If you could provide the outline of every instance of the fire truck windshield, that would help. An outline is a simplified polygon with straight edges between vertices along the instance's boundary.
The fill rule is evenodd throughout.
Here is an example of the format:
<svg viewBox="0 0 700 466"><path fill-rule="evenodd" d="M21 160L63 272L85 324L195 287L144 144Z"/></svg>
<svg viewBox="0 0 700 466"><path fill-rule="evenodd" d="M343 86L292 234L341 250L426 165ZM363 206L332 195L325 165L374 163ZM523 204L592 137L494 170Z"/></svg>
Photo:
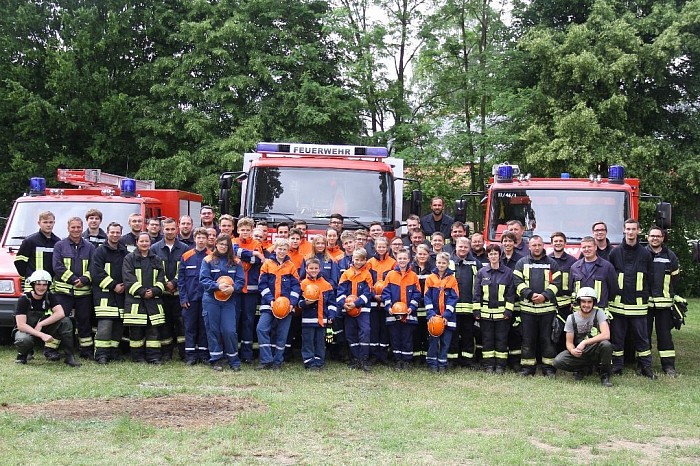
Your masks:
<svg viewBox="0 0 700 466"><path fill-rule="evenodd" d="M60 238L64 238L68 236L67 227L68 218L77 217L82 219L86 228L84 215L89 208L96 208L104 214L101 227L104 231L107 225L113 221L120 223L124 227L123 232L128 232L128 218L130 213L140 213L140 204L123 202L96 202L86 203L69 200L64 201L54 200L50 202L18 202L7 229L4 247L19 247L24 238L38 231L38 217L41 212L50 211L55 214L56 220L53 232Z"/></svg>
<svg viewBox="0 0 700 466"><path fill-rule="evenodd" d="M525 236L539 235L548 243L552 232L563 231L569 240L575 242L586 236L592 235L591 227L597 220L607 223L608 238L613 244L622 242L624 221L630 214L628 194L623 191L601 190L576 190L526 189L495 190L491 193L488 229L488 238L493 241L498 241L502 232L507 230L506 223L513 219L521 221L525 227Z"/></svg>
<svg viewBox="0 0 700 466"><path fill-rule="evenodd" d="M363 223L378 221L391 224L394 210L393 184L389 173L383 172L343 169L272 167L257 167L249 181L252 185L246 201L246 211L250 215L258 216L268 213L272 216L283 214L296 220L318 221L334 213L339 213Z"/></svg>

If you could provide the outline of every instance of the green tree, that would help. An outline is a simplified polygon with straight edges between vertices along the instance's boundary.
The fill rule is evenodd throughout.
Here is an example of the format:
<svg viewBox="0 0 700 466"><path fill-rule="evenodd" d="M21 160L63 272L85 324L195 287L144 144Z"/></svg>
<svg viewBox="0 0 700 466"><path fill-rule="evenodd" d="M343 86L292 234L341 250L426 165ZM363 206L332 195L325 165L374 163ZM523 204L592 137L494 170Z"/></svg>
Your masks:
<svg viewBox="0 0 700 466"><path fill-rule="evenodd" d="M160 54L174 54L165 39L172 23L169 19L177 8L176 2L72 1L51 2L14 0L3 6L0 33L4 52L0 67L0 98L4 103L0 118L4 130L0 140L0 149L11 161L9 170L0 175L5 179L0 182L0 202L7 208L14 197L25 189L24 182L29 176L41 175L53 179L57 167L96 167L108 172L134 175L141 160L151 155L141 147L138 123L148 105L152 74L145 69Z"/></svg>
<svg viewBox="0 0 700 466"><path fill-rule="evenodd" d="M339 56L322 22L329 12L327 2L309 1L248 0L244 1L196 2L172 35L171 40L179 44L183 52L155 60L154 70L163 79L151 88L155 98L154 131L164 129L177 137L177 147L164 147L170 153L146 161L138 173L144 177L174 182L179 186L191 186L210 200L216 197L218 173L240 169L244 152L250 151L258 140L277 140L332 143L353 141L361 131L360 102L351 95L339 73Z"/></svg>
<svg viewBox="0 0 700 466"><path fill-rule="evenodd" d="M511 56L509 73L515 83L510 98L509 125L511 134L517 135L505 152L508 159L521 161L527 171L543 175L554 175L564 171L580 176L595 172L605 172L610 164L626 165L628 176L640 177L644 191L659 195L675 204L677 246L685 250L685 235L697 233L697 227L689 223L689 219L697 219L700 171L698 144L698 112L699 92L697 69L699 47L700 2L653 1L627 2L612 0L597 0L588 5L578 2L534 2L523 13L523 28ZM558 17L570 19L551 22L540 12L559 11ZM647 225L652 221L645 209L642 223Z"/></svg>

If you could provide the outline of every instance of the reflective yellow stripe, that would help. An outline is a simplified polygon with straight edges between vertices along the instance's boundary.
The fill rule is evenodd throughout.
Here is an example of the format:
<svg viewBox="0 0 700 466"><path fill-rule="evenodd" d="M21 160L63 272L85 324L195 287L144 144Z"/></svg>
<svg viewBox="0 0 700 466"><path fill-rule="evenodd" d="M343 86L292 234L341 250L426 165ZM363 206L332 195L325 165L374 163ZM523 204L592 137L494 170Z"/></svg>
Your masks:
<svg viewBox="0 0 700 466"><path fill-rule="evenodd" d="M600 280L595 280L594 283L594 289L596 292L596 294L598 297L600 299L602 291L602 281Z"/></svg>
<svg viewBox="0 0 700 466"><path fill-rule="evenodd" d="M671 277L668 274L664 276L663 292L663 296L670 299L670 281Z"/></svg>
<svg viewBox="0 0 700 466"><path fill-rule="evenodd" d="M676 356L675 350L666 350L664 351L659 351L659 356L662 358L672 358Z"/></svg>
<svg viewBox="0 0 700 466"><path fill-rule="evenodd" d="M44 263L44 256L43 247L42 250L39 250L35 251L35 258L36 270L45 270Z"/></svg>
<svg viewBox="0 0 700 466"><path fill-rule="evenodd" d="M641 291L643 290L644 278L644 274L641 272L637 272L636 277L636 291Z"/></svg>
<svg viewBox="0 0 700 466"><path fill-rule="evenodd" d="M457 303L455 309L456 313L461 314L471 314L473 311L473 304L471 303Z"/></svg>
<svg viewBox="0 0 700 466"><path fill-rule="evenodd" d="M555 295L559 293L559 288L554 284L554 280L558 279L561 275L561 272L557 271L553 273L551 279L551 281L548 286L546 282L547 276L547 274L544 275L546 288L550 289Z"/></svg>

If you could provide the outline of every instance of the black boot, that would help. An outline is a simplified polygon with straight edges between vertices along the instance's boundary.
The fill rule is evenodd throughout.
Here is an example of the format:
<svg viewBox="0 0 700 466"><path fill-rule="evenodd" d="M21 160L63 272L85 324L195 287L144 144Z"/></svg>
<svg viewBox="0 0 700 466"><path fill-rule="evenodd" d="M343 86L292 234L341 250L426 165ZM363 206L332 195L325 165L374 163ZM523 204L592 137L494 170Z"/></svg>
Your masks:
<svg viewBox="0 0 700 466"><path fill-rule="evenodd" d="M43 352L44 355L47 360L52 362L59 361L61 358L60 354L57 349L49 348L45 348Z"/></svg>
<svg viewBox="0 0 700 466"><path fill-rule="evenodd" d="M79 354L80 358L89 360L94 358L94 347L92 346L87 346L83 347L80 347Z"/></svg>
<svg viewBox="0 0 700 466"><path fill-rule="evenodd" d="M73 354L71 353L66 353L65 358L65 364L69 365L71 367L80 367L81 363L77 360L75 358Z"/></svg>
<svg viewBox="0 0 700 466"><path fill-rule="evenodd" d="M610 375L607 373L603 373L600 378L602 386L607 387L612 387L613 385L611 381L610 380Z"/></svg>

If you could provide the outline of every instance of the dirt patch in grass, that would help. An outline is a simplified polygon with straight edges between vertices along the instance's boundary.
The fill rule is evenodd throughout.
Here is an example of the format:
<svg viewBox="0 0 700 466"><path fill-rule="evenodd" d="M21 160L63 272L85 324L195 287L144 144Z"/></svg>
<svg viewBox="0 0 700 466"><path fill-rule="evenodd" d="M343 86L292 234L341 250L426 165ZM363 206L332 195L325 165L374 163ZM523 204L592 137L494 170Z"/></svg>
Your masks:
<svg viewBox="0 0 700 466"><path fill-rule="evenodd" d="M634 451L643 453L643 457L635 459L641 464L656 464L662 457L665 448L684 447L695 447L700 446L700 440L696 439L684 439L668 437L658 437L647 443L641 443L619 439L610 440L592 447L584 446L574 449L566 449L547 444L536 439L530 437L530 443L540 449L547 453L560 455L571 454L580 461L587 463L592 462L599 458L601 454L624 450ZM699 458L693 458L694 462Z"/></svg>
<svg viewBox="0 0 700 466"><path fill-rule="evenodd" d="M46 417L51 419L84 421L97 420L109 420L125 416L156 427L191 429L231 423L234 418L245 412L263 410L265 406L250 398L234 398L223 396L206 396L179 394L176 395L146 398L131 398L60 400L34 405L2 405L0 412L11 413L29 417Z"/></svg>

